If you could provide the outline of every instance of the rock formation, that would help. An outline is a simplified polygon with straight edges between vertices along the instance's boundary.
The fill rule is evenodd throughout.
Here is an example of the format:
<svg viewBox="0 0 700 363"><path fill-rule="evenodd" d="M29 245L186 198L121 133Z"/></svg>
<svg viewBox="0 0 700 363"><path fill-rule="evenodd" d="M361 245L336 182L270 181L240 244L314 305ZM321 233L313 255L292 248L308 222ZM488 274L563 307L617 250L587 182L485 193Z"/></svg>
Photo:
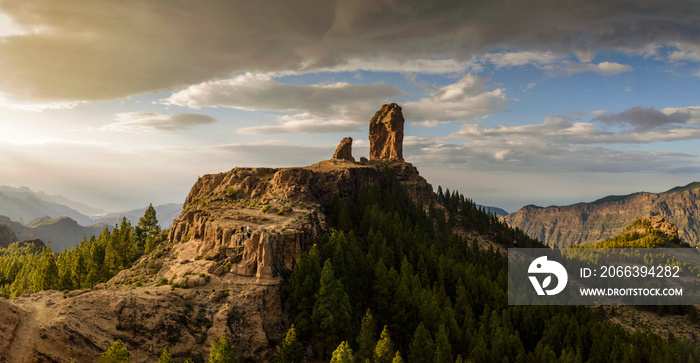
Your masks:
<svg viewBox="0 0 700 363"><path fill-rule="evenodd" d="M649 218L651 229L657 230L666 235L673 237L679 237L678 229L676 225L668 222L661 216L652 216Z"/></svg>
<svg viewBox="0 0 700 363"><path fill-rule="evenodd" d="M375 113L374 117L371 119L369 129L370 151L370 160L403 160L402 147L403 140L404 120L401 107L394 103L382 105L382 109Z"/></svg>
<svg viewBox="0 0 700 363"><path fill-rule="evenodd" d="M693 246L700 246L700 224L693 222L700 219L700 183L695 182L683 187L677 187L662 193L648 193L644 192L621 196L609 196L590 203L579 203L567 206L553 206L544 208L531 205L524 207L517 212L506 216L505 220L510 226L519 228L532 237L540 240L551 246L564 247L573 244L588 244L614 237L622 233L625 227L640 219L655 215L654 220L662 216L667 222L677 226L679 238Z"/></svg>
<svg viewBox="0 0 700 363"><path fill-rule="evenodd" d="M333 156L333 160L345 160L355 162L354 156L353 158L352 153L352 143L353 139L350 137L344 137L341 141L337 148Z"/></svg>
<svg viewBox="0 0 700 363"><path fill-rule="evenodd" d="M228 334L244 359L250 357L258 361L271 361L288 328L283 309L284 284L281 275L328 230L323 206L330 205L335 194L343 200L354 198L362 187L379 186L386 182L383 171L370 162L366 165L325 161L307 167L287 168L236 168L228 172L201 176L192 188L179 218L174 221L167 240L149 255L144 256L129 269L121 271L109 281L92 289L67 292L45 291L8 300L0 298L0 362L65 362L70 356L78 362L93 362L117 339L121 339L130 351L132 362L154 362L167 344L176 362L192 356L197 361L206 361L212 339ZM435 199L432 188L410 163L394 160L386 163L416 202L426 206Z"/></svg>

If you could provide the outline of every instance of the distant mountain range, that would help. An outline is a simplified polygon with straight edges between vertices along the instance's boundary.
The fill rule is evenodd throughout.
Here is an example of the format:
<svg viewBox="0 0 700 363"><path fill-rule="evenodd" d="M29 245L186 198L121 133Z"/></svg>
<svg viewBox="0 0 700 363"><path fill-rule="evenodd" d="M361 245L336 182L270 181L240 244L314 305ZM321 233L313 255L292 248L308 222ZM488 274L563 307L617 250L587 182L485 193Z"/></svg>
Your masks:
<svg viewBox="0 0 700 363"><path fill-rule="evenodd" d="M488 213L493 214L499 216L505 216L509 214L507 211L498 207L489 206L477 205L477 207L481 207Z"/></svg>
<svg viewBox="0 0 700 363"><path fill-rule="evenodd" d="M42 191L36 192L25 186L17 188L6 186L0 186L0 192L8 196L25 196L29 194L33 195L44 201L61 205L66 206L79 212L87 216L95 216L107 213L99 208L95 208L84 203L75 201L60 195L49 195Z"/></svg>
<svg viewBox="0 0 700 363"><path fill-rule="evenodd" d="M124 216L130 221L132 225L136 225L141 217L143 217L147 207L145 207L129 211L112 213L97 217L93 219L96 223L100 223L112 226L119 224ZM164 230L171 227L173 220L177 218L182 210L182 204L172 203L168 204L154 206L156 212L156 216L160 225Z"/></svg>
<svg viewBox="0 0 700 363"><path fill-rule="evenodd" d="M85 235L89 236L98 234L106 227L112 228L121 222L123 216L135 226L148 207L127 211L106 214L103 210L75 201L59 195L49 195L43 192L35 192L25 186L17 188L6 186L0 186L0 229L3 224L9 226L11 235L4 229L0 230L0 248L16 240L22 241L27 240L40 239L45 242L51 242L54 250L61 251L65 248L74 246ZM158 221L162 228L167 229L172 225L172 221L178 217L182 208L181 204L172 203L163 205L155 206Z"/></svg>
<svg viewBox="0 0 700 363"><path fill-rule="evenodd" d="M684 186L676 187L662 193L654 193L640 192L627 195L619 195L608 196L589 203L579 203L567 206L551 206L546 208L533 205L525 206L518 211L505 217L506 222L513 227L518 227L533 238L537 238L551 246L563 247L574 244L588 244L607 239L622 233L625 227L636 220L658 214L677 226L680 238L692 246L700 246L700 182L695 182Z"/></svg>
<svg viewBox="0 0 700 363"><path fill-rule="evenodd" d="M104 230L105 225L94 225L85 227L81 226L73 219L66 217L53 218L45 217L32 221L26 225L11 220L4 216L0 216L0 225L9 226L16 236L18 241L32 240L39 239L46 243L51 242L53 250L59 252L67 248L73 247L78 242L86 235L88 236L97 235Z"/></svg>
<svg viewBox="0 0 700 363"><path fill-rule="evenodd" d="M45 216L49 216L55 218L64 216L69 217L82 225L89 225L95 223L91 218L68 206L43 199L40 194L33 192L27 188L19 188L12 190L6 190L10 187L3 187L5 191L0 191L0 214L8 217L13 220L23 223ZM56 200L55 197L50 199Z"/></svg>

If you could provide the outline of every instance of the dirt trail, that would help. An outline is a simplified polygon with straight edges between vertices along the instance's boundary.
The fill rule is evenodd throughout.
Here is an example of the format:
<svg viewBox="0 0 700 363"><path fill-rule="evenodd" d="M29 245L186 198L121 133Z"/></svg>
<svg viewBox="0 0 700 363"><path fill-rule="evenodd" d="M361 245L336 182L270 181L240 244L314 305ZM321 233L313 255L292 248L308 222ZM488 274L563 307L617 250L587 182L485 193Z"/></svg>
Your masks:
<svg viewBox="0 0 700 363"><path fill-rule="evenodd" d="M34 354L37 346L36 342L40 337L43 322L49 321L54 314L53 308L45 305L49 302L46 295L47 291L43 293L36 294L23 300L18 304L26 313L15 332L15 337L12 342L7 359L8 362L34 362L36 358Z"/></svg>

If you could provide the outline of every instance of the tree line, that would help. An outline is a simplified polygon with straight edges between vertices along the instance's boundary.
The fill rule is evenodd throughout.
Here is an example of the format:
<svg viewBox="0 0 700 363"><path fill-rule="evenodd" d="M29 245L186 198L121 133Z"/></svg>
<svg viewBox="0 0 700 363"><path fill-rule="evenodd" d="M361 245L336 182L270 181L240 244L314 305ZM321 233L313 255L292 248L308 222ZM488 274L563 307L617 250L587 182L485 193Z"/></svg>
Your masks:
<svg viewBox="0 0 700 363"><path fill-rule="evenodd" d="M15 242L5 249L0 249L0 296L10 298L33 292L50 289L55 290L71 290L92 288L97 284L108 280L122 270L129 267L143 255L152 251L166 237L158 224L155 210L151 204L137 225L132 227L130 222L125 218L111 230L106 228L97 236L84 237L75 247L66 249L58 254L53 251L50 244L43 248L32 245L25 246Z"/></svg>
<svg viewBox="0 0 700 363"><path fill-rule="evenodd" d="M343 203L335 197L328 211L329 219L338 231L323 238L298 260L288 279L287 309L292 320L295 338L314 353L306 359L372 362L406 361L411 362L605 362L610 361L635 362L700 361L700 348L691 342L680 340L665 340L656 334L628 333L622 327L605 322L603 316L585 306L508 306L507 301L507 258L492 247L480 248L480 237L506 246L545 247L541 243L510 227L457 192L437 190L439 205L432 205L427 212L416 206L390 172L386 170L384 186L361 190L356 197ZM298 362L299 355L294 359L284 358L282 362Z"/></svg>

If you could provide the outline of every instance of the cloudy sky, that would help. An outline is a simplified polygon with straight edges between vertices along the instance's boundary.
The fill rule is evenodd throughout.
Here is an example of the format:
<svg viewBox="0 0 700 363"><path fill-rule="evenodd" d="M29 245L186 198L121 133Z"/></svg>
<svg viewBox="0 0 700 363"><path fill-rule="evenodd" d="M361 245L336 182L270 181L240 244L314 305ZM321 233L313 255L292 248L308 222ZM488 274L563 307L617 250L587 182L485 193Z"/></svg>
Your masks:
<svg viewBox="0 0 700 363"><path fill-rule="evenodd" d="M100 1L0 0L0 185L21 186L67 196L109 210L136 208L149 203L182 202L198 175L229 170L235 166L301 166L330 158L341 137L353 136L355 158L368 154L368 121L384 102L399 102L407 119L404 155L432 184L459 190L479 203L500 206L512 212L526 204L565 204L638 191L659 192L700 179L700 5L695 1L613 1L609 0L451 1L333 0L315 1Z"/></svg>

